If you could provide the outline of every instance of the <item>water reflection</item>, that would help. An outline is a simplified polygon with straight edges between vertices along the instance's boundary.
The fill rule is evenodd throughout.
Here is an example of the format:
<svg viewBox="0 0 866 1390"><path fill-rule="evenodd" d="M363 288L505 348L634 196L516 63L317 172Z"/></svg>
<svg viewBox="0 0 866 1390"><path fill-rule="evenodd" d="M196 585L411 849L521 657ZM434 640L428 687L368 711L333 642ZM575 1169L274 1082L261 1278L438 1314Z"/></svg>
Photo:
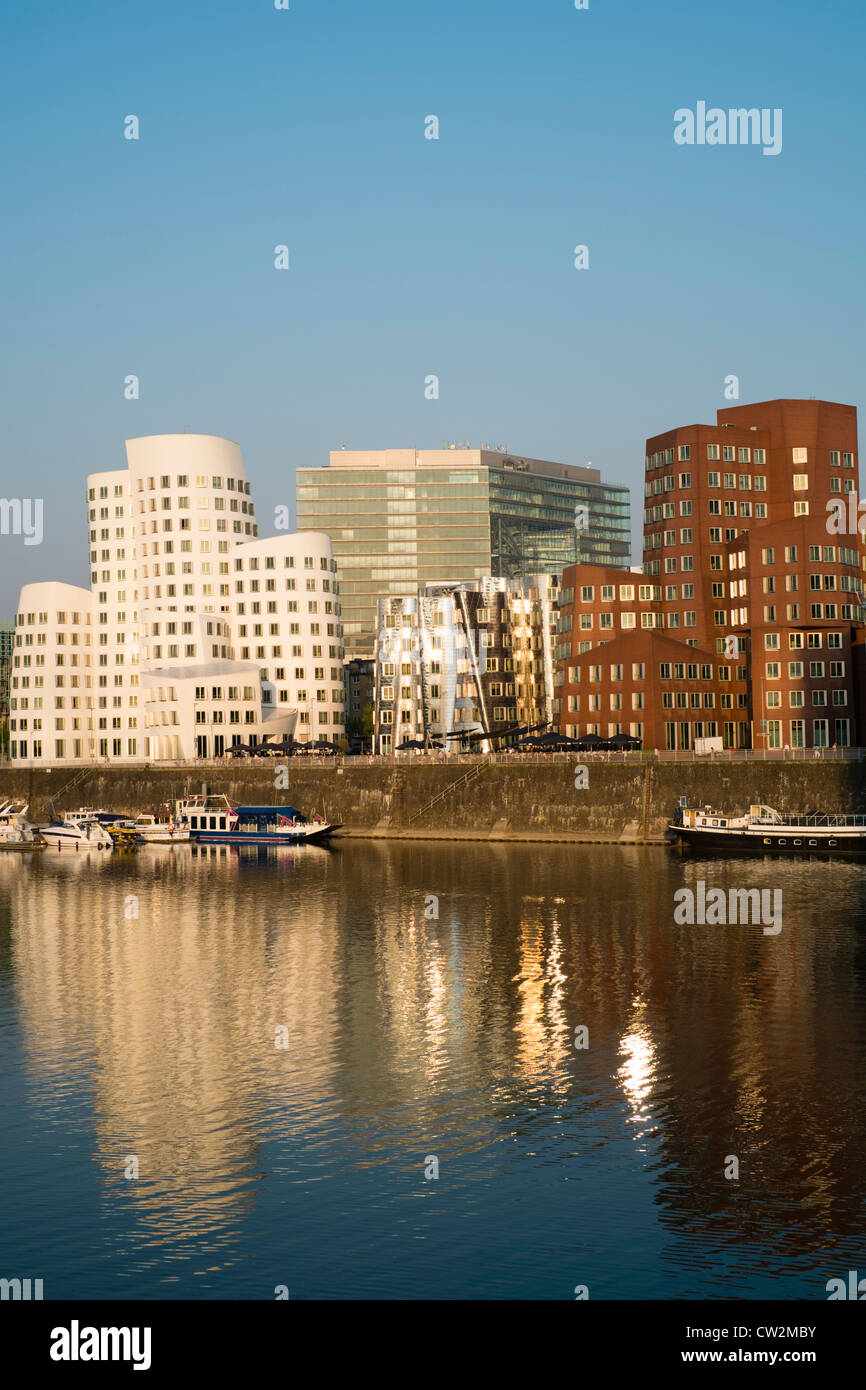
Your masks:
<svg viewBox="0 0 866 1390"><path fill-rule="evenodd" d="M89 1279L158 1292L176 1280L184 1296L243 1294L252 1268L298 1255L308 1284L321 1280L328 1296L426 1296L420 1272L436 1251L440 1296L568 1296L577 1246L601 1296L718 1296L720 1290L801 1298L857 1250L862 1208L864 970L862 930L866 869L852 864L696 863L651 850L370 843L262 851L221 846L150 847L136 855L0 856L0 1048L19 1048L29 1111L5 1137L11 1186L26 1168L29 1125L50 1136L70 1131L98 1169L103 1225L88 1245ZM776 938L759 927L680 927L673 924L673 891L702 877L713 886L741 886L746 871L750 886L783 887L786 925ZM630 1239L644 1250L629 1274L611 1255L616 1239ZM59 1269L77 1237L70 1202L69 1227L56 1237ZM440 1183L424 1183L423 1159L434 1152L441 1162ZM499 1271L487 1286L468 1266L491 1264ZM723 1176L728 1155L740 1158L739 1182ZM579 1025L589 1028L589 1049L573 1046ZM130 1156L140 1163L136 1182L123 1177ZM459 1230L463 1258L450 1244Z"/></svg>

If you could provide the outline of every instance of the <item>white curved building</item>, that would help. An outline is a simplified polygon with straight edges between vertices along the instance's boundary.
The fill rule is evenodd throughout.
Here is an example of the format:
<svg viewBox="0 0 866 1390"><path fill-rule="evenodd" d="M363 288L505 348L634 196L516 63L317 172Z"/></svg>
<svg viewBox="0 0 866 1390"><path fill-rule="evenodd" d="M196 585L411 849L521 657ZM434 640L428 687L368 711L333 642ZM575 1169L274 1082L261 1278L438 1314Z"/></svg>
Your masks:
<svg viewBox="0 0 866 1390"><path fill-rule="evenodd" d="M127 441L128 469L93 474L86 480L91 590L50 582L24 586L18 604L10 695L10 752L13 759L41 764L101 760L130 762L220 756L235 744L293 732L301 741L341 738L344 724L343 653L336 565L328 536L313 532L260 539L239 446L222 438L203 435L163 435Z"/></svg>

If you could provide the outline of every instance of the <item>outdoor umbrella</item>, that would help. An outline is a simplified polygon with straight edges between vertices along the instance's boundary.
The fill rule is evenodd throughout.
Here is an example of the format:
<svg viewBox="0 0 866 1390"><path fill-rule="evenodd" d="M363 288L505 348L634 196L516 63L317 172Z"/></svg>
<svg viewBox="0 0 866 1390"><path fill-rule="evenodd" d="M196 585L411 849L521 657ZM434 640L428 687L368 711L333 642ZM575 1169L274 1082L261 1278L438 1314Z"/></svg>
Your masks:
<svg viewBox="0 0 866 1390"><path fill-rule="evenodd" d="M637 750L641 748L641 741L633 736L624 733L620 733L611 737L607 742L607 746L613 750Z"/></svg>
<svg viewBox="0 0 866 1390"><path fill-rule="evenodd" d="M557 748L562 749L569 749L575 747L575 741L561 734L551 731L540 736L535 741L540 748L549 749Z"/></svg>
<svg viewBox="0 0 866 1390"><path fill-rule="evenodd" d="M590 751L602 748L604 744L604 740L597 734L591 733L580 737L575 740L576 746L580 751Z"/></svg>

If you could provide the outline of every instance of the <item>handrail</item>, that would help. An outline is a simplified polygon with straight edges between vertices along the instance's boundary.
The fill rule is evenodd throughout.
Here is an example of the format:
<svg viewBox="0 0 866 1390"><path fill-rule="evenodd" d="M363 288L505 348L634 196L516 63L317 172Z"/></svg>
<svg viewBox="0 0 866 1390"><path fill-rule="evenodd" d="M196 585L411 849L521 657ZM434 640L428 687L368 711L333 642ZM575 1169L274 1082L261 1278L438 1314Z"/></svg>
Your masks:
<svg viewBox="0 0 866 1390"><path fill-rule="evenodd" d="M457 787L466 784L481 774L485 767L489 765L489 757L482 762L474 764L469 770L435 795L409 817L409 824L411 824L429 811L434 806L447 797Z"/></svg>

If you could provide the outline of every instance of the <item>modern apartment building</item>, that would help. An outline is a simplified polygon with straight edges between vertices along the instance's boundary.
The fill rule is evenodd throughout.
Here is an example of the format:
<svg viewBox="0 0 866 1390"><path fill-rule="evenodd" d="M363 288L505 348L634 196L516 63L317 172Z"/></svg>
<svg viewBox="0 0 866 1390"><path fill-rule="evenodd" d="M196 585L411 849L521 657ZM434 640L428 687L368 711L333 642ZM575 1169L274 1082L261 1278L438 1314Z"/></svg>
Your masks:
<svg viewBox="0 0 866 1390"><path fill-rule="evenodd" d="M608 673L647 663L638 631L681 643L682 653L652 658L661 702L644 721L644 742L667 748L691 748L696 737L707 736L704 696L712 696L725 746L766 748L848 746L862 740L863 683L859 675L863 644L863 544L855 525L848 534L834 534L828 507L858 494L857 427L855 407L814 400L780 400L719 410L716 425L691 425L647 439L643 581L637 585L637 603L621 598L616 576L603 576L596 600L591 572L581 567L563 572L564 604L559 637L559 716L563 728L586 730L587 715L604 715L611 734L621 712L627 733L634 713L616 702L629 692ZM618 633L622 654L593 655L586 642L607 643ZM689 670L709 668L716 690L692 685ZM587 687L589 667L596 677L592 692ZM671 672L686 673L679 689Z"/></svg>
<svg viewBox="0 0 866 1390"><path fill-rule="evenodd" d="M488 449L453 448L436 450L332 451L328 467L297 470L297 529L323 531L331 537L340 570L346 652L350 656L373 656L378 599L417 593L430 583L457 583L493 574L513 578L535 573L557 573L579 559L628 567L630 554L628 489L604 482L598 469L548 462Z"/></svg>
<svg viewBox="0 0 866 1390"><path fill-rule="evenodd" d="M745 638L750 655L752 734L755 748L849 747L862 742L864 736L862 660L864 631L861 615L861 550L856 536L828 534L819 517L802 516L769 523L726 544L730 631Z"/></svg>
<svg viewBox="0 0 866 1390"><path fill-rule="evenodd" d="M7 719L9 715L9 706L10 686L14 640L14 622L0 622L0 721Z"/></svg>
<svg viewBox="0 0 866 1390"><path fill-rule="evenodd" d="M13 758L35 763L158 760L220 756L233 745L287 732L303 740L340 737L343 725L342 645L336 567L329 538L319 532L260 539L239 447L223 438L199 435L165 435L127 441L128 468L91 475L87 481L87 517L91 588L52 582L25 585L19 598L10 697L10 751Z"/></svg>
<svg viewBox="0 0 866 1390"><path fill-rule="evenodd" d="M344 663L346 737L363 745L365 751L369 751L372 740L372 730L367 721L371 718L375 698L374 661L360 658L353 658Z"/></svg>
<svg viewBox="0 0 866 1390"><path fill-rule="evenodd" d="M547 726L553 722L558 576L539 575L515 580L489 577L459 585L429 585L418 596L379 600L374 718L377 751L390 752L409 739L442 741L449 748L455 738L472 733L495 735L516 725ZM487 749L489 743L482 737L478 746Z"/></svg>

